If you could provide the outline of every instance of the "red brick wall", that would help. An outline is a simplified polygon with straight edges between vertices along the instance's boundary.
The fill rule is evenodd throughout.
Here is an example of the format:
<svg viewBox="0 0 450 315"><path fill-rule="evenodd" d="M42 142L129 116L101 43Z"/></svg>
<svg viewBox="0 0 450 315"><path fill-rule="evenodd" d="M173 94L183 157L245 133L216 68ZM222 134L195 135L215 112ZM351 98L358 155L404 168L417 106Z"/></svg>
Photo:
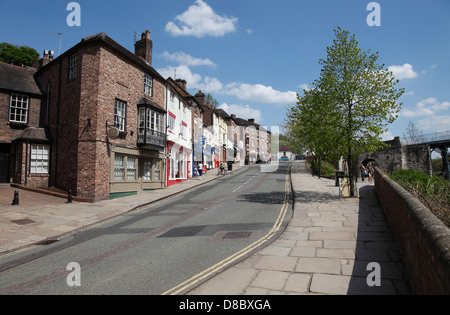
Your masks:
<svg viewBox="0 0 450 315"><path fill-rule="evenodd" d="M53 185L66 190L70 189L78 196L92 198L97 201L109 198L109 189L111 162L111 145L115 144L135 148L137 144L138 124L137 105L139 100L144 94L144 69L123 55L101 42L95 42L79 46L69 54L61 59L61 104L59 108L59 122L57 117L58 107L58 93L59 59L48 66L39 74L44 85L51 79L52 85L52 96L50 102L50 127L54 140L58 132L58 142L54 144L52 158L52 171L58 175L52 177L51 181ZM126 134L115 140L107 139L107 122L111 127L114 123L114 107L116 98L127 102ZM154 78L153 83L153 101L165 109L165 83ZM78 52L78 74L76 79L68 80L68 63L69 55Z"/></svg>
<svg viewBox="0 0 450 315"><path fill-rule="evenodd" d="M30 96L29 97L29 103L28 124L15 124L9 122L9 116L10 100L12 92L3 90L0 90L0 142L7 143L11 143L11 139L19 132L27 127L39 127L40 114L41 108L41 98L24 93L16 93Z"/></svg>
<svg viewBox="0 0 450 315"><path fill-rule="evenodd" d="M377 168L376 171L375 186L377 193L387 217L393 234L407 270L411 286L416 294L450 294L450 230L423 205L415 198Z"/></svg>

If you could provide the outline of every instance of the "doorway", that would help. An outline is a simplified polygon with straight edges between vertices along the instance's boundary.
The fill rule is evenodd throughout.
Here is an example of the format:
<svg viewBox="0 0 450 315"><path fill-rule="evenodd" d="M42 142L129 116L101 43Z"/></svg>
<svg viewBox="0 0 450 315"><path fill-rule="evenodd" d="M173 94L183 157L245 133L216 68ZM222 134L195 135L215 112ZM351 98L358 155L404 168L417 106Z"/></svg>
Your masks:
<svg viewBox="0 0 450 315"><path fill-rule="evenodd" d="M10 144L0 144L0 183L9 183L9 168L10 148Z"/></svg>

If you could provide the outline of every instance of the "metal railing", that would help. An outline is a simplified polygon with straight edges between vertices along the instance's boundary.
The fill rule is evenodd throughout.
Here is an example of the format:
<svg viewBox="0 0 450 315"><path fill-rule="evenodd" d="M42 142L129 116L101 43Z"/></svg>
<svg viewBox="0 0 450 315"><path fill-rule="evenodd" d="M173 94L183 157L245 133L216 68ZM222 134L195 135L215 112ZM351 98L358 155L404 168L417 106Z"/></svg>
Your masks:
<svg viewBox="0 0 450 315"><path fill-rule="evenodd" d="M144 146L160 148L162 149L165 148L166 142L166 134L161 132L156 131L151 129L144 128L140 128L138 132L138 143L137 141L138 146Z"/></svg>

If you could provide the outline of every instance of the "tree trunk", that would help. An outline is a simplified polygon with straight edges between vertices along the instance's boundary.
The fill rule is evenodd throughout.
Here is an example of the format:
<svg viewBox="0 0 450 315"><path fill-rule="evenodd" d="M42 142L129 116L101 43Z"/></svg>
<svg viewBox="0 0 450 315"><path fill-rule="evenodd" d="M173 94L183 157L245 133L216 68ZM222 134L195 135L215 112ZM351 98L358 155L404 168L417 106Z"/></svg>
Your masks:
<svg viewBox="0 0 450 315"><path fill-rule="evenodd" d="M354 191L355 184L355 180L354 173L355 175L354 168L354 164L353 157L351 153L351 149L349 149L349 153L347 157L348 168L349 175L348 173L350 185L350 196L353 197L355 196Z"/></svg>

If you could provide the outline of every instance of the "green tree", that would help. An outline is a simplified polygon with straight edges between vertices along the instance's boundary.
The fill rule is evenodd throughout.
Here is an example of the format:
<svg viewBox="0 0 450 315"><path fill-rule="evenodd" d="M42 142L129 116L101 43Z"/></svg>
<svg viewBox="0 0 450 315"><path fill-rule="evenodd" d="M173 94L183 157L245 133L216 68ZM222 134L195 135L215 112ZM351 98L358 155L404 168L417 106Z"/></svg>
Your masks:
<svg viewBox="0 0 450 315"><path fill-rule="evenodd" d="M379 57L378 53L372 54L370 50L365 52L359 48L355 35L350 36L349 32L339 28L334 31L336 36L331 47L327 47L327 58L319 61L322 67L319 79L314 82L310 91L306 91L303 97L298 96L299 102L288 114L288 121L291 128L301 141L320 158L326 155L346 157L351 193L354 197L355 177L357 168L356 160L364 152L373 152L385 146L381 139L381 134L387 130L387 126L397 118L402 104L398 102L405 89L396 89L397 82L392 73L377 63Z"/></svg>
<svg viewBox="0 0 450 315"><path fill-rule="evenodd" d="M0 43L0 61L7 63L12 64L19 66L25 65L26 66L32 66L35 61L39 58L39 54L35 49L24 46L20 47L7 43Z"/></svg>

